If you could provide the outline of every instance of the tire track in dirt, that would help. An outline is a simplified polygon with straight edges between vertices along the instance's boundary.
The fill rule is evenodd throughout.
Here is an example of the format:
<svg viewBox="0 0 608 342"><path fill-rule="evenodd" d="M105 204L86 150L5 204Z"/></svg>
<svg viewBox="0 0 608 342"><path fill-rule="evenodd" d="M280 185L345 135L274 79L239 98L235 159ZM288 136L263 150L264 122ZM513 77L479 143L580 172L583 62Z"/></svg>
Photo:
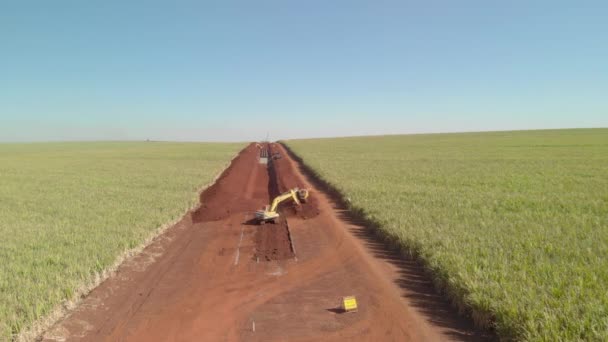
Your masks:
<svg viewBox="0 0 608 342"><path fill-rule="evenodd" d="M269 147L271 154L279 152L282 157L273 161L270 171L258 161L259 150L254 143L242 151L216 183L201 194L201 206L152 243L142 254L121 265L116 274L90 293L80 306L46 333L43 339L47 341L239 341L328 341L345 339L375 341L481 340L487 337L471 329L468 321L461 320L448 307L427 301L428 307L414 300L421 294L402 284L409 281L427 288L422 277L414 271L406 272L390 253L366 237L364 228L349 220L322 191L307 180L282 146L274 144ZM269 196L296 186L311 189L310 201L299 210L283 205L281 219L277 225L252 225L253 212L268 203ZM265 227L280 230L283 225L297 244L297 262L291 257L259 258L261 250L289 247L279 233L267 230L265 243L257 240ZM340 296L356 295L361 307L357 313L341 314L336 309ZM151 262L144 256L151 251L163 251ZM138 266L146 261L146 267Z"/></svg>

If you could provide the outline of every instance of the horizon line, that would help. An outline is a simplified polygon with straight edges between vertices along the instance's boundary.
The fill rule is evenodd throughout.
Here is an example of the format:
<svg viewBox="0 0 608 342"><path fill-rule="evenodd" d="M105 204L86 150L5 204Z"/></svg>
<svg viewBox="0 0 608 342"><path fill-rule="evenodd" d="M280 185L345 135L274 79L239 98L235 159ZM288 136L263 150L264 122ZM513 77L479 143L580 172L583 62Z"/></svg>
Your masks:
<svg viewBox="0 0 608 342"><path fill-rule="evenodd" d="M547 131L572 130L581 130L608 129L608 127L572 127L550 128L513 129L495 130L452 131L438 132L393 133L383 134L338 135L332 136L317 136L302 138L292 138L273 140L275 141L304 140L321 139L344 138L357 138L374 137L397 136L424 135L459 134L491 133L520 132ZM55 140L7 141L0 140L0 144L31 144L54 143L119 143L123 142L178 143L240 143L251 142L255 140L236 140L232 141L208 140L174 140L152 139L102 139L82 140L78 139L72 140L64 140L59 139Z"/></svg>

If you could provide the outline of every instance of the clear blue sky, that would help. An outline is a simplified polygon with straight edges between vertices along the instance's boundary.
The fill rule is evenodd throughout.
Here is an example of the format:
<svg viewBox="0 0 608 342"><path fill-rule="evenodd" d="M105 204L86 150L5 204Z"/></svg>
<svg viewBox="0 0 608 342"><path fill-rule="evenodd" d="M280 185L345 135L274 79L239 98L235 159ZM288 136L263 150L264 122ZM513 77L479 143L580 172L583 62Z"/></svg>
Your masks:
<svg viewBox="0 0 608 342"><path fill-rule="evenodd" d="M308 1L183 1L1 0L0 5L0 141L140 139L185 140L262 140L268 131L272 139L320 136L575 127L608 127L608 1L452 1Z"/></svg>

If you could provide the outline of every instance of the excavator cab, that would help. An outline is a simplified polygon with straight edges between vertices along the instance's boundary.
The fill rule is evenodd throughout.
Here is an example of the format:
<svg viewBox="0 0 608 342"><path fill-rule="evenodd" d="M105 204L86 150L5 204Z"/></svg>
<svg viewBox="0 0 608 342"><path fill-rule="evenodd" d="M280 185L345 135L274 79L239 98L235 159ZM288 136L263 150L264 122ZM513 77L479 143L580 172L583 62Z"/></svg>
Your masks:
<svg viewBox="0 0 608 342"><path fill-rule="evenodd" d="M263 210L256 211L255 215L256 221L260 224L264 224L267 222L275 223L276 220L279 216L278 209L278 205L284 201L293 200L297 205L301 205L307 201L309 194L309 190L305 189L294 188L278 196L273 200L271 204L266 206Z"/></svg>

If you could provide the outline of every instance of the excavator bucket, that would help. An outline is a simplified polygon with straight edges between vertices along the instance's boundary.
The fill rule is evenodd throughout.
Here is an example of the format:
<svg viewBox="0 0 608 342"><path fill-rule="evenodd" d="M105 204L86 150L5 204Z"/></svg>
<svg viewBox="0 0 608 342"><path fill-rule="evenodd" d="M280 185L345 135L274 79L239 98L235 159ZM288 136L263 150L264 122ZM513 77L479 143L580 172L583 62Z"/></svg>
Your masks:
<svg viewBox="0 0 608 342"><path fill-rule="evenodd" d="M306 203L308 196L309 195L308 190L304 189L299 189L297 192L297 196L299 201L302 203Z"/></svg>

